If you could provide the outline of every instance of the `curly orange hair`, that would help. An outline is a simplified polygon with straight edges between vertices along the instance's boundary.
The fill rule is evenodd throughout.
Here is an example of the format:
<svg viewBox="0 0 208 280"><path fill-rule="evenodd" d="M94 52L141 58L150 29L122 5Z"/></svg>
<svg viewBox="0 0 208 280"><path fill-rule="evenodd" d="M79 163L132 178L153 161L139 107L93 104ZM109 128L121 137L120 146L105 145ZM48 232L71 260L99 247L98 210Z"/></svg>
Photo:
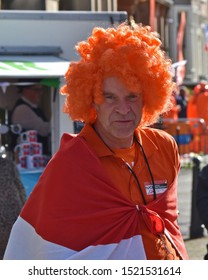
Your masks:
<svg viewBox="0 0 208 280"><path fill-rule="evenodd" d="M69 114L72 120L76 120L83 121L87 123L94 123L96 119L96 113L93 104L99 104L103 101L102 92L102 87L103 81L106 77L115 76L121 79L130 91L141 94L143 99L143 114L141 124L146 125L152 124L158 119L159 115L167 110L170 103L169 101L174 88L174 83L172 79L171 66L171 61L165 55L161 48L161 41L157 38L156 33L150 31L150 27L139 24L132 28L125 23L121 23L117 28L112 27L105 29L97 27L93 29L92 34L87 41L83 41L77 44L76 49L81 57L80 61L71 63L65 75L66 84L61 89L61 94L65 94L66 98L64 106L64 112Z"/></svg>

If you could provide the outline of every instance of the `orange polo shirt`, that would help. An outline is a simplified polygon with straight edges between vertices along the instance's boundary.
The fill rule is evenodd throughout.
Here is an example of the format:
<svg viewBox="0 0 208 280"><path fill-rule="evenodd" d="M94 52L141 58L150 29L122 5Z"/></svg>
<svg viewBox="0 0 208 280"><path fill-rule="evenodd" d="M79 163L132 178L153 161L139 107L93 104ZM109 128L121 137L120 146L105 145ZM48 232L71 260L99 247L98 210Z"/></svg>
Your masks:
<svg viewBox="0 0 208 280"><path fill-rule="evenodd" d="M116 156L103 142L90 125L86 125L82 130L80 134L89 144L98 156L107 175L123 195L135 203L139 205L144 203L141 192L143 195L147 204L153 200L152 187L152 178L148 166L149 164L156 188L156 192L157 198L167 189L168 185L172 184L179 171L180 166L177 146L173 138L168 134L163 131L150 128L139 129L134 132L139 142L142 144L148 163L145 160L145 158L138 143L135 143L135 147L137 155L137 159L134 163L133 169L139 181L137 182L125 163L121 158ZM164 236L161 238L151 233L147 228L144 222L141 219L141 229L143 241L147 249L146 253L148 259L179 259L178 255L169 240ZM170 253L167 252L164 247L164 242L168 249Z"/></svg>

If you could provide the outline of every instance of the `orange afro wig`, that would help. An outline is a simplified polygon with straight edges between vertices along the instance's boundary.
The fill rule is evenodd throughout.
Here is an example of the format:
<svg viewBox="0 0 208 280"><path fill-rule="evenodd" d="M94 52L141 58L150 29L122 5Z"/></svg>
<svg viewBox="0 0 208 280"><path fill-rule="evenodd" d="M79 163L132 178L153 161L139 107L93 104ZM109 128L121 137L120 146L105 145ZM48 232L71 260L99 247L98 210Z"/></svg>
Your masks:
<svg viewBox="0 0 208 280"><path fill-rule="evenodd" d="M115 28L113 27L105 29L97 27L93 29L92 34L87 41L83 41L77 44L76 49L81 57L80 61L71 63L65 75L66 84L61 89L61 94L65 94L66 98L64 106L64 112L68 114L72 120L84 121L86 123L94 123L96 119L96 113L93 104L99 104L103 101L102 94L102 89L103 81L106 77L115 76L121 79L128 89L135 93L141 94L143 99L143 114L141 122L142 125L149 125L154 123L162 113L169 109L170 99L172 93L175 85L172 78L171 65L170 59L166 58L165 54L161 49L161 42L157 37L155 33L151 31L149 26L142 26L140 23L133 28L124 23Z"/></svg>

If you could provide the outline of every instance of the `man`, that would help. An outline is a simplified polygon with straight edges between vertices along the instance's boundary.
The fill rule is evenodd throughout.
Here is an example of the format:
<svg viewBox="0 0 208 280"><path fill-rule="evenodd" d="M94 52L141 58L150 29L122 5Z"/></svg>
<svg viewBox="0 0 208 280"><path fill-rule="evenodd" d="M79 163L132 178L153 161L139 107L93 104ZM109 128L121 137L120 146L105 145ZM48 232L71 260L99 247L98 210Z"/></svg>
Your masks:
<svg viewBox="0 0 208 280"><path fill-rule="evenodd" d="M12 111L11 120L12 124L20 124L23 131L30 130L36 130L38 134L38 141L42 143L43 147L43 154L49 154L50 152L49 145L49 141L48 137L50 133L50 122L46 118L44 113L39 106L43 92L43 88L41 84L40 84L38 80L24 81L19 87L20 88L21 96L17 101ZM12 146L17 145L17 136L13 134L13 142Z"/></svg>
<svg viewBox="0 0 208 280"><path fill-rule="evenodd" d="M160 49L161 42L148 28L140 25L131 28L124 23L116 28L95 28L88 40L77 45L77 49L81 57L80 61L71 63L66 74L66 85L62 87L61 92L67 95L64 110L72 119L85 122L85 126L77 136L63 134L59 150L50 161L13 228L4 259L187 259L187 253L177 223L177 193L176 184L180 163L176 144L173 138L165 132L146 127L156 121L159 115L167 109L174 85L170 69L171 63Z"/></svg>
<svg viewBox="0 0 208 280"><path fill-rule="evenodd" d="M207 231L208 233L208 164L204 165L198 175L198 180L196 190L196 204L199 216ZM205 260L208 260L208 244L206 244L207 252L204 257Z"/></svg>
<svg viewBox="0 0 208 280"><path fill-rule="evenodd" d="M196 200L198 212L201 219L204 224L204 225L208 232L208 164L206 164L201 170L198 176L198 181L196 191Z"/></svg>
<svg viewBox="0 0 208 280"><path fill-rule="evenodd" d="M205 119L204 120L207 128L208 124L208 84L207 82L202 80L194 88L194 93L192 101L192 103L196 106L197 116L199 118Z"/></svg>

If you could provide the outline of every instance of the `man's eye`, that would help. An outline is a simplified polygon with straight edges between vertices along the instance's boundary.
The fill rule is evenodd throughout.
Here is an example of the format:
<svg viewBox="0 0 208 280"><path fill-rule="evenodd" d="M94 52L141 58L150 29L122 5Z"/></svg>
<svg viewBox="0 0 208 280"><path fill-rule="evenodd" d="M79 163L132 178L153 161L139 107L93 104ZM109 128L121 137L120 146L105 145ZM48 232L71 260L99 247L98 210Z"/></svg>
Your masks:
<svg viewBox="0 0 208 280"><path fill-rule="evenodd" d="M137 95L129 95L128 98L129 101L137 101L139 98L139 96Z"/></svg>
<svg viewBox="0 0 208 280"><path fill-rule="evenodd" d="M114 97L110 95L108 97L108 95L104 97L107 99L113 99Z"/></svg>
<svg viewBox="0 0 208 280"><path fill-rule="evenodd" d="M105 95L104 97L107 102L113 102L115 99L116 98L112 95Z"/></svg>

